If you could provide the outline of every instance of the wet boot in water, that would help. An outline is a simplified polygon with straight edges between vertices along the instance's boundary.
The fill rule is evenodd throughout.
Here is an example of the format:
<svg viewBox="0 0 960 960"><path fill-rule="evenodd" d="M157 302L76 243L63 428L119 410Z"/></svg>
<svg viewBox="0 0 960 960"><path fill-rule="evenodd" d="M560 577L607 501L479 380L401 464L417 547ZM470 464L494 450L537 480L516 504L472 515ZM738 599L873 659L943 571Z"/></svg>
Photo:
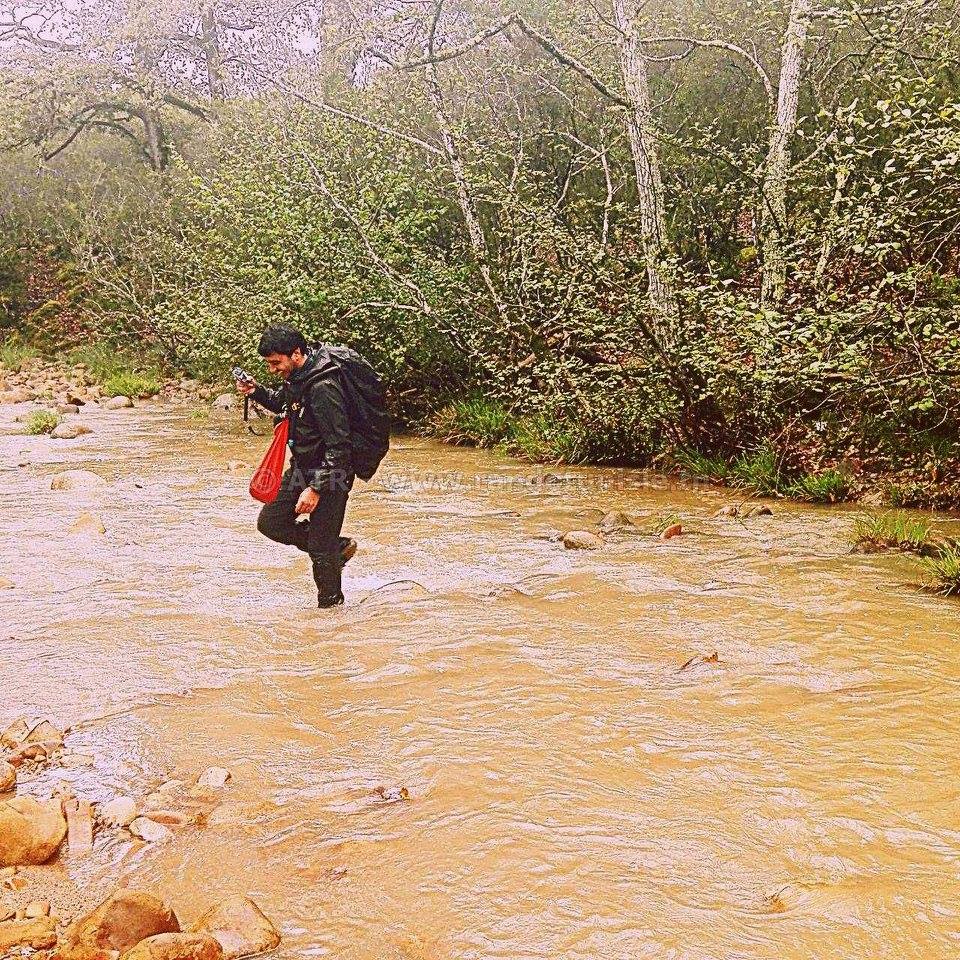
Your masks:
<svg viewBox="0 0 960 960"><path fill-rule="evenodd" d="M313 574L318 592L318 607L323 608L336 606L344 603L344 598L341 588L341 574L343 563L340 553L334 554L319 554L311 556Z"/></svg>
<svg viewBox="0 0 960 960"><path fill-rule="evenodd" d="M341 567L345 566L348 561L354 556L358 548L357 541L351 538L343 537L339 537L339 546L341 563Z"/></svg>

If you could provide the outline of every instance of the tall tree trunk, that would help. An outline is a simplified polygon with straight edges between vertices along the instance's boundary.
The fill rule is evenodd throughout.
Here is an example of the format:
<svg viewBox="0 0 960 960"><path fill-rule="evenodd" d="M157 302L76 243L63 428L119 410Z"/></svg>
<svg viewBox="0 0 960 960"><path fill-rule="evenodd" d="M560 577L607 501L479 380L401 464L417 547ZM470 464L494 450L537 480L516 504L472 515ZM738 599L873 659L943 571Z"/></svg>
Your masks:
<svg viewBox="0 0 960 960"><path fill-rule="evenodd" d="M222 100L226 98L226 84L223 69L223 61L220 41L219 28L214 6L211 4L204 7L201 19L202 45L207 73L209 97L213 100Z"/></svg>
<svg viewBox="0 0 960 960"><path fill-rule="evenodd" d="M632 107L627 113L627 127L636 174L641 232L647 264L649 302L654 316L654 331L664 348L671 346L676 339L679 310L675 286L665 259L669 252L661 171L653 131L653 120L647 66L640 41L636 12L627 9L628 0L614 0L614 18L620 34L620 61L625 90Z"/></svg>
<svg viewBox="0 0 960 960"><path fill-rule="evenodd" d="M446 108L435 63L429 62L424 67L428 90L442 140L444 152L453 177L457 199L466 225L471 248L483 280L499 316L503 319L507 315L504 304L494 281L488 244L483 230L475 200L470 190L465 168Z"/></svg>
<svg viewBox="0 0 960 960"><path fill-rule="evenodd" d="M761 245L763 268L761 298L764 305L775 306L783 299L786 284L787 262L786 258L787 196L790 161L790 145L796 130L800 85L812 0L792 0L788 23L782 47L776 116L769 143L763 187L763 204L761 226Z"/></svg>

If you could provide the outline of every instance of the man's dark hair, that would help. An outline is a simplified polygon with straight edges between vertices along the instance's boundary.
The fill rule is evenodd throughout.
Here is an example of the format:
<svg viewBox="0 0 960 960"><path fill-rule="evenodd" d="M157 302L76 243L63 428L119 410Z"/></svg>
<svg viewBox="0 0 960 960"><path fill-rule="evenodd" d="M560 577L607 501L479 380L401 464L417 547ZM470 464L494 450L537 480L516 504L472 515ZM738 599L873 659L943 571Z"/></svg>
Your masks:
<svg viewBox="0 0 960 960"><path fill-rule="evenodd" d="M306 339L298 329L288 325L273 325L264 330L259 343L258 352L261 356L265 357L275 353L289 356L299 348L305 355L309 349Z"/></svg>

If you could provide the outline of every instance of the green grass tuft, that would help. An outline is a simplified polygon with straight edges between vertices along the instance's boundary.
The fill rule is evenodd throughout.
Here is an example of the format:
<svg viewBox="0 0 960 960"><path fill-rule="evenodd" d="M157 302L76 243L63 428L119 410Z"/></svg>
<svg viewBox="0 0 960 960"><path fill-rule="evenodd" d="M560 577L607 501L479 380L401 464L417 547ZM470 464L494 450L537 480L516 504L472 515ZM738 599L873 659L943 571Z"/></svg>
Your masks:
<svg viewBox="0 0 960 960"><path fill-rule="evenodd" d="M848 477L839 471L830 469L817 474L806 474L787 488L788 495L800 500L819 503L837 503L846 499L850 490L850 485Z"/></svg>
<svg viewBox="0 0 960 960"><path fill-rule="evenodd" d="M730 465L720 457L710 457L691 449L680 449L673 455L676 465L680 473L685 479L718 483L724 483L729 479Z"/></svg>
<svg viewBox="0 0 960 960"><path fill-rule="evenodd" d="M103 381L102 391L109 397L124 396L135 398L152 397L160 391L160 384L157 378L153 375L129 371L122 371L111 375Z"/></svg>
<svg viewBox="0 0 960 960"><path fill-rule="evenodd" d="M509 413L498 403L478 397L468 399L451 403L436 412L428 422L427 431L429 435L444 442L456 445L492 448L506 437L510 429Z"/></svg>
<svg viewBox="0 0 960 960"><path fill-rule="evenodd" d="M742 454L731 466L729 474L730 485L745 487L759 495L771 495L781 492L785 484L776 452L772 447L765 446L754 452Z"/></svg>
<svg viewBox="0 0 960 960"><path fill-rule="evenodd" d="M941 596L953 596L960 595L960 544L956 541L950 541L942 546L935 555L924 560L925 579L922 585L926 590Z"/></svg>
<svg viewBox="0 0 960 960"><path fill-rule="evenodd" d="M645 522L643 527L644 531L658 536L670 527L681 522L680 516L675 513L667 512L665 513L656 513L646 518Z"/></svg>
<svg viewBox="0 0 960 960"><path fill-rule="evenodd" d="M59 415L52 411L46 410L40 410L30 413L24 420L26 432L30 435L39 435L48 434L54 430L60 423L61 419Z"/></svg>
<svg viewBox="0 0 960 960"><path fill-rule="evenodd" d="M11 372L19 372L28 361L38 356L38 352L30 346L24 343L16 336L12 336L0 343L0 366Z"/></svg>
<svg viewBox="0 0 960 960"><path fill-rule="evenodd" d="M850 539L855 548L865 551L898 550L920 554L928 554L936 551L931 536L931 525L925 521L913 519L901 512L874 515L864 514L856 519L850 535Z"/></svg>

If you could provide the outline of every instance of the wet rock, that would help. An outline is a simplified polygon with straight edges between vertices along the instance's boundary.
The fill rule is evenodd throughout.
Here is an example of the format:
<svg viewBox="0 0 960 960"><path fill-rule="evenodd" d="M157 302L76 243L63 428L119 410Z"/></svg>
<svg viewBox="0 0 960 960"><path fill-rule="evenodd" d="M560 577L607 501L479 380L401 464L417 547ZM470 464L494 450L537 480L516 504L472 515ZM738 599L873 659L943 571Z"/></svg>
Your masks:
<svg viewBox="0 0 960 960"><path fill-rule="evenodd" d="M563 535L562 540L564 547L568 549L574 549L587 550L598 549L604 546L604 540L599 536L588 531L578 530L574 530Z"/></svg>
<svg viewBox="0 0 960 960"><path fill-rule="evenodd" d="M728 517L735 518L740 516L740 508L736 505L726 505L715 512L713 516L716 517Z"/></svg>
<svg viewBox="0 0 960 960"><path fill-rule="evenodd" d="M30 726L24 718L19 718L9 725L0 736L0 746L8 748L13 748L18 746L25 741L30 732Z"/></svg>
<svg viewBox="0 0 960 960"><path fill-rule="evenodd" d="M95 957L102 957L106 951L126 952L148 937L166 933L179 933L181 928L176 916L170 907L158 898L140 890L121 889L113 893L91 913L70 925L62 938L57 956L61 960L91 960Z"/></svg>
<svg viewBox="0 0 960 960"><path fill-rule="evenodd" d="M122 956L121 960L221 960L224 956L223 948L217 939L207 933L165 933L146 938Z"/></svg>
<svg viewBox="0 0 960 960"><path fill-rule="evenodd" d="M379 786L373 790L374 795L387 802L391 803L409 800L410 796L408 789L402 786Z"/></svg>
<svg viewBox="0 0 960 960"><path fill-rule="evenodd" d="M5 761L0 761L0 793L4 793L9 792L15 789L17 781L17 775L16 770L12 765Z"/></svg>
<svg viewBox="0 0 960 960"><path fill-rule="evenodd" d="M100 536L106 534L106 528L101 518L98 515L85 510L72 525L69 529L71 534L80 534L85 535Z"/></svg>
<svg viewBox="0 0 960 960"><path fill-rule="evenodd" d="M198 786L216 789L221 789L231 778L231 772L225 768L219 767L211 767L204 771L199 777L197 781Z"/></svg>
<svg viewBox="0 0 960 960"><path fill-rule="evenodd" d="M225 393L216 397L212 402L211 407L216 410L233 410L237 405L237 400L236 395L229 393Z"/></svg>
<svg viewBox="0 0 960 960"><path fill-rule="evenodd" d="M134 406L133 402L129 397L123 396L116 396L107 400L103 405L106 410L116 410L133 407Z"/></svg>
<svg viewBox="0 0 960 960"><path fill-rule="evenodd" d="M33 919L42 917L46 917L50 915L50 903L46 900L34 900L27 904L24 910L25 917L29 919Z"/></svg>
<svg viewBox="0 0 960 960"><path fill-rule="evenodd" d="M56 745L62 746L64 742L64 734L48 720L43 720L33 726L29 731L27 735L22 742L30 744Z"/></svg>
<svg viewBox="0 0 960 960"><path fill-rule="evenodd" d="M26 796L17 796L5 801L0 801L0 866L8 866L45 863L55 855L66 835L67 825L59 802L54 800L42 801Z"/></svg>
<svg viewBox="0 0 960 960"><path fill-rule="evenodd" d="M65 402L63 403L59 403L56 407L56 412L61 415L72 415L80 413L80 406L74 402Z"/></svg>
<svg viewBox="0 0 960 960"><path fill-rule="evenodd" d="M15 585L14 582L6 578L0 577L0 590L14 589Z"/></svg>
<svg viewBox="0 0 960 960"><path fill-rule="evenodd" d="M766 505L758 505L745 509L742 514L743 518L749 518L774 515L772 509Z"/></svg>
<svg viewBox="0 0 960 960"><path fill-rule="evenodd" d="M57 942L55 921L49 917L41 917L0 923L0 954L5 956L7 951L17 947L28 947L39 950L53 947Z"/></svg>
<svg viewBox="0 0 960 960"><path fill-rule="evenodd" d="M125 796L118 796L98 806L98 812L101 819L107 826L124 827L132 823L137 816L137 805L132 798Z"/></svg>
<svg viewBox="0 0 960 960"><path fill-rule="evenodd" d="M63 808L66 815L68 826L68 845L72 855L86 855L92 850L93 832L91 806L89 800L78 798L69 798L63 802Z"/></svg>
<svg viewBox="0 0 960 960"><path fill-rule="evenodd" d="M75 439L83 435L92 433L92 429L82 424L66 423L61 423L51 431L50 437L54 439Z"/></svg>
<svg viewBox="0 0 960 960"><path fill-rule="evenodd" d="M143 816L139 816L130 823L128 828L133 835L147 842L159 842L167 839L172 836L170 829L165 825Z"/></svg>
<svg viewBox="0 0 960 960"><path fill-rule="evenodd" d="M666 541L681 535L683 532L682 524L676 523L667 527L661 532L660 537L661 541Z"/></svg>
<svg viewBox="0 0 960 960"><path fill-rule="evenodd" d="M251 899L237 894L214 905L195 922L191 928L194 932L207 932L216 938L222 947L225 960L235 960L272 950L279 945L281 938L275 927Z"/></svg>
<svg viewBox="0 0 960 960"><path fill-rule="evenodd" d="M634 521L628 514L618 511L608 511L601 519L598 525L601 532L605 533L637 527Z"/></svg>
<svg viewBox="0 0 960 960"><path fill-rule="evenodd" d="M50 490L76 490L100 488L106 486L107 482L103 477L91 471L85 470L67 470L54 475L51 480Z"/></svg>

